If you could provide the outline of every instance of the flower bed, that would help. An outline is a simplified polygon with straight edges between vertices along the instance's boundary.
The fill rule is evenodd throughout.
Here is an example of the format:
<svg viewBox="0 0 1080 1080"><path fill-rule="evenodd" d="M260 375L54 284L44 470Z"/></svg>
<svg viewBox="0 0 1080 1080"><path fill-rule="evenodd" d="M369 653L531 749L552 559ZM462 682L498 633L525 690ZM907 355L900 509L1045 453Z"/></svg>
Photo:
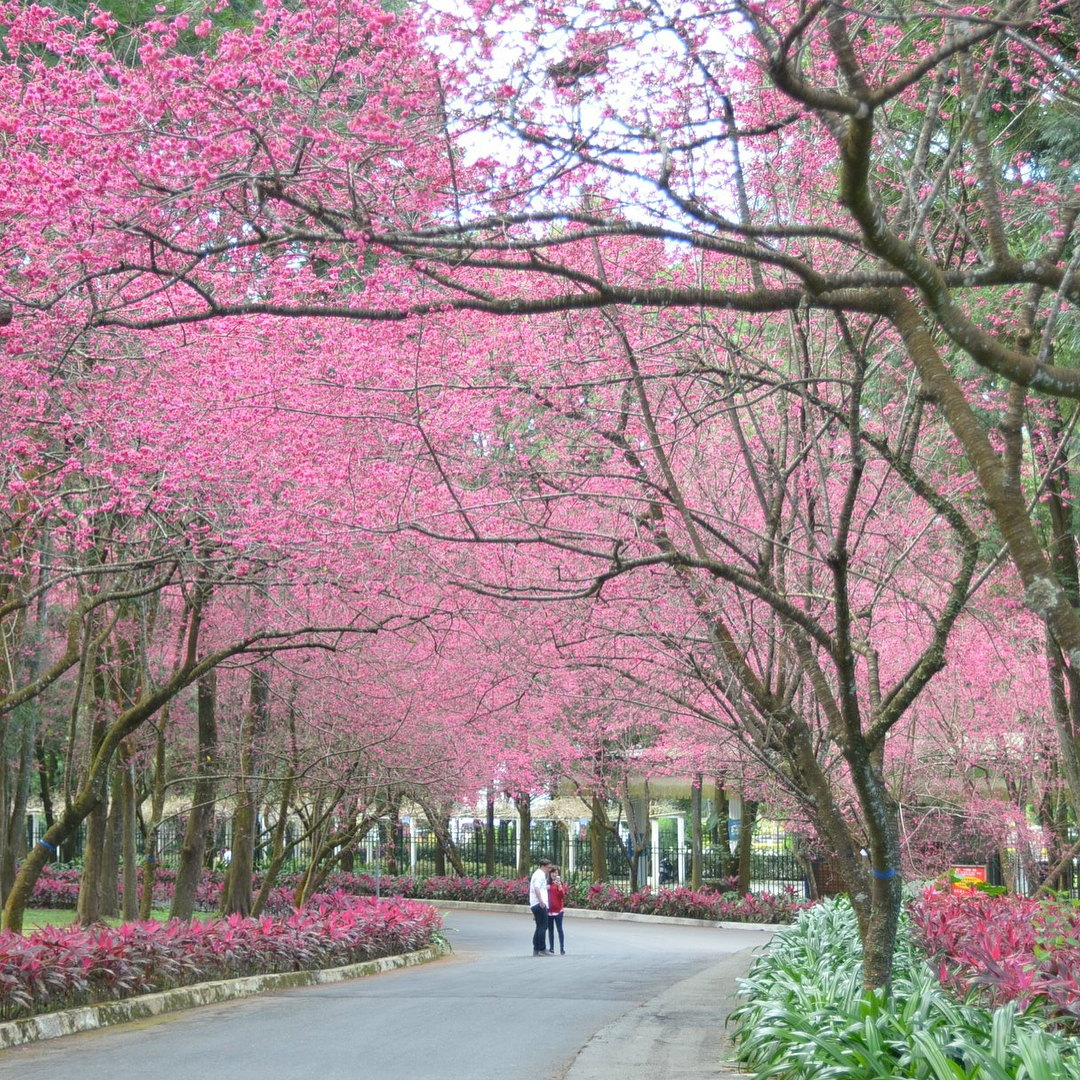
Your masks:
<svg viewBox="0 0 1080 1080"><path fill-rule="evenodd" d="M568 908L693 918L711 921L730 921L756 923L790 923L798 911L808 906L808 902L796 899L792 893L738 895L732 892L721 893L707 888L696 891L682 887L626 893L608 884L590 884L578 882L570 885L566 900ZM528 880L479 877L444 877L420 879L382 876L379 882L380 893L434 900L460 900L526 905L528 897ZM373 876L336 874L328 878L328 887L370 896L376 890Z"/></svg>
<svg viewBox="0 0 1080 1080"><path fill-rule="evenodd" d="M722 893L707 889L695 890L683 887L653 891L649 889L627 895L609 885L596 884L575 890L574 905L591 909L718 921L776 924L791 923L797 912L808 906L808 902L795 899L793 893L775 894L747 894L740 896L733 892Z"/></svg>
<svg viewBox="0 0 1080 1080"><path fill-rule="evenodd" d="M939 985L936 974L913 943L909 918L900 920L892 995L864 993L861 975L861 949L854 914L847 902L829 900L800 915L796 924L776 934L741 985L745 1001L732 1015L739 1058L754 1077L790 1080L873 1080L907 1077L931 1080L1080 1080L1078 1043L1046 1028L1039 1013L1022 1014L1014 1001L995 1009L973 1000L959 1001Z"/></svg>
<svg viewBox="0 0 1080 1080"><path fill-rule="evenodd" d="M38 877L31 895L30 907L46 909L69 909L76 907L81 870L73 868L55 868L46 866ZM201 911L214 911L219 910L223 880L220 872L216 871L203 875L196 889L195 909ZM162 868L157 871L154 888L154 907L160 909L166 908L171 904L175 887L176 872ZM140 867L139 878L141 891L142 871ZM121 881L119 888L120 896L123 892Z"/></svg>
<svg viewBox="0 0 1080 1080"><path fill-rule="evenodd" d="M114 929L103 927L58 930L49 926L27 937L0 933L0 1020L10 1020L74 1006L120 999L204 981L251 975L327 968L414 951L438 940L442 921L429 905L398 898L382 901L338 893L314 898L311 906L282 918L243 919L237 916L204 922L133 923Z"/></svg>
<svg viewBox="0 0 1080 1080"><path fill-rule="evenodd" d="M626 893L608 884L571 883L566 907L573 908L752 923L790 923L797 912L809 905L789 892L781 894L738 894L705 888L697 891L682 887ZM374 896L378 887L379 895L431 900L457 900L527 905L528 880L476 876L452 876L421 878L382 875L377 883L374 875L337 873L329 876L324 889L357 896ZM59 870L43 873L36 884L30 906L74 908L78 891L78 870ZM219 909L223 876L215 871L200 882L195 909L210 912ZM281 884L272 890L266 906L267 913L286 913L292 909L296 878L290 875L279 878ZM159 871L154 886L155 907L167 907L172 899L175 875L168 871ZM261 881L256 875L255 888Z"/></svg>
<svg viewBox="0 0 1080 1080"><path fill-rule="evenodd" d="M989 1006L1015 1001L1021 1010L1036 1005L1055 1021L1075 1031L1080 1023L1080 911L1073 903L1002 896L957 896L931 887L910 907L917 940L934 962L942 985L963 997L973 986Z"/></svg>

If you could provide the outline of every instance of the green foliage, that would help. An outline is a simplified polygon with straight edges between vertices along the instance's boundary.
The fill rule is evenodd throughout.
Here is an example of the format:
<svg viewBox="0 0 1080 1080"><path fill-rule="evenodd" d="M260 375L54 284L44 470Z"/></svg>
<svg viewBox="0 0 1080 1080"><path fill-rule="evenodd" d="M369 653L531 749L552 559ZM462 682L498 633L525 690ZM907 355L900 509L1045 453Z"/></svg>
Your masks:
<svg viewBox="0 0 1080 1080"><path fill-rule="evenodd" d="M96 8L114 17L120 26L111 38L113 53L126 63L135 63L135 52L129 48L131 32L143 26L150 20L170 21L181 15L189 16L189 25L179 35L176 48L181 53L195 54L201 52L218 36L229 29L250 27L256 15L263 7L261 0L230 0L228 6L219 10L205 0L96 0ZM46 5L71 17L82 19L87 15L88 5L80 0L54 0ZM210 19L213 28L208 38L200 38L194 31L195 24L203 19Z"/></svg>
<svg viewBox="0 0 1080 1080"><path fill-rule="evenodd" d="M846 900L828 901L801 913L796 924L778 934L742 984L746 1002L733 1014L739 1058L758 1077L784 1076L785 1080L886 1080L905 1078L933 1080L1075 1080L1080 1077L1079 1043L1044 1029L1036 1012L1021 1013L1013 1003L994 1010L955 1000L939 986L936 975L912 944L906 919L901 922L892 992L865 992L862 987L861 948L854 914Z"/></svg>

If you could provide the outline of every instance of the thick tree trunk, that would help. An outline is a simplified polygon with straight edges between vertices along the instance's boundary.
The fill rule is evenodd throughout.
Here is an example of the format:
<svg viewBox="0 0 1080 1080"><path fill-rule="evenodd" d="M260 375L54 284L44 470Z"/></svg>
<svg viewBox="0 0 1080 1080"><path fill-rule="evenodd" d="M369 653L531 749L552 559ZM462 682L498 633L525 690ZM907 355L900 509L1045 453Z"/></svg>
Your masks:
<svg viewBox="0 0 1080 1080"><path fill-rule="evenodd" d="M531 846L531 794L523 793L514 799L518 814L517 877L528 877L532 869Z"/></svg>
<svg viewBox="0 0 1080 1080"><path fill-rule="evenodd" d="M246 916L251 913L253 902L253 884L256 820L258 805L256 774L259 745L267 723L269 689L265 674L257 668L251 672L249 706L241 731L241 775L238 790L238 801L233 820L231 859L227 872L222 899L222 913Z"/></svg>
<svg viewBox="0 0 1080 1080"><path fill-rule="evenodd" d="M120 912L119 881L121 859L121 836L123 824L122 790L123 776L122 768L119 761L111 772L109 808L104 840L100 879L100 914L102 918L117 918Z"/></svg>
<svg viewBox="0 0 1080 1080"><path fill-rule="evenodd" d="M11 810L0 862L0 905L6 897L14 881L17 865L26 853L26 824L34 759L39 703L35 700L24 707L19 739L18 768L11 786ZM3 804L7 805L6 797Z"/></svg>
<svg viewBox="0 0 1080 1080"><path fill-rule="evenodd" d="M738 856L738 879L737 890L740 896L746 895L750 890L752 875L752 865L753 839L759 806L757 801L747 799L743 801L742 818L739 833L737 852Z"/></svg>
<svg viewBox="0 0 1080 1080"><path fill-rule="evenodd" d="M212 829L216 786L215 775L217 767L216 684L216 674L212 671L198 681L197 698L197 721L198 739L196 773L192 805L187 821L169 917L190 920L194 914L197 889L203 867L208 832Z"/></svg>
<svg viewBox="0 0 1080 1080"><path fill-rule="evenodd" d="M820 899L817 881L812 860L805 844L801 839L796 838L796 848L795 855L799 865L803 871L806 882L807 899L814 901Z"/></svg>
<svg viewBox="0 0 1080 1080"><path fill-rule="evenodd" d="M160 852L159 829L165 813L166 746L167 706L162 721L157 725L156 733L154 779L150 817L146 827L146 840L143 864L142 887L139 903L139 915L144 922L151 919Z"/></svg>
<svg viewBox="0 0 1080 1080"><path fill-rule="evenodd" d="M432 823L433 834L436 842L434 846L433 856L434 860L434 873L436 877L442 877L446 876L446 848L440 839L438 831Z"/></svg>
<svg viewBox="0 0 1080 1080"><path fill-rule="evenodd" d="M630 892L638 890L642 878L641 861L647 850L649 841L649 825L650 803L648 796L644 798L644 811L640 815L636 812L634 799L630 797L628 783L625 783L623 804L629 832L630 850L628 857L630 869Z"/></svg>
<svg viewBox="0 0 1080 1080"><path fill-rule="evenodd" d="M57 764L55 755L51 750L46 748L45 742L40 736L35 739L34 750L38 768L39 792L46 829L51 828L55 821L52 798L57 770Z"/></svg>
<svg viewBox="0 0 1080 1080"><path fill-rule="evenodd" d="M76 921L79 926L87 927L101 920L102 912L102 890L109 803L109 781L113 755L108 753L108 760L100 760L107 727L103 714L108 707L106 678L103 668L95 663L93 653L88 657L86 686L86 693L92 693L92 700L87 707L76 702L75 708L84 716L86 734L90 749L90 760L87 770L87 778L91 783L97 796L87 818L82 870L76 909Z"/></svg>
<svg viewBox="0 0 1080 1080"><path fill-rule="evenodd" d="M606 804L599 795L595 794L591 798L590 818L588 830L589 834L593 882L607 882L609 873L606 844L610 830Z"/></svg>
<svg viewBox="0 0 1080 1080"><path fill-rule="evenodd" d="M398 875L400 871L397 855L397 840L399 835L400 819L400 799L394 799L389 806L389 820L386 824L385 835L385 840L382 846L386 852L387 873L391 875ZM382 827L380 823L380 836L382 836Z"/></svg>
<svg viewBox="0 0 1080 1080"><path fill-rule="evenodd" d="M495 802L495 796L493 788L489 787L486 802L485 857L485 871L490 876L494 876L496 868Z"/></svg>
<svg viewBox="0 0 1080 1080"><path fill-rule="evenodd" d="M121 838L123 876L123 900L122 915L125 922L134 921L139 915L138 869L136 838L136 806L135 785L131 764L126 762L123 772L120 795L122 819Z"/></svg>
<svg viewBox="0 0 1080 1080"><path fill-rule="evenodd" d="M254 826L255 809L248 795L241 790L238 805L233 815L231 833L232 839L230 860L226 870L220 912L225 915L236 914L246 916L250 914L253 901Z"/></svg>
<svg viewBox="0 0 1080 1080"><path fill-rule="evenodd" d="M87 819L83 866L76 909L76 923L87 928L102 919L102 896L104 852L108 815L107 774L103 774L97 782L100 793L97 801Z"/></svg>
<svg viewBox="0 0 1080 1080"><path fill-rule="evenodd" d="M141 890L139 896L139 918L143 921L149 921L152 917L153 902L159 859L159 822L151 821L147 829L144 844L144 853L141 869Z"/></svg>

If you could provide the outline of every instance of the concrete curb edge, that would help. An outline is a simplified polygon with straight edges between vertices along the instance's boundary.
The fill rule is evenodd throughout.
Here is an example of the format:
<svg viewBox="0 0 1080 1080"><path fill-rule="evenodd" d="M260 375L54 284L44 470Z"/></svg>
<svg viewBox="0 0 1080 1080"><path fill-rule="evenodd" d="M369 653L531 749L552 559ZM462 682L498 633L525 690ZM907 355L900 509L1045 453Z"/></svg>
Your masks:
<svg viewBox="0 0 1080 1080"><path fill-rule="evenodd" d="M335 983L429 962L449 952L449 945L437 944L411 953L396 955L335 968L259 975L195 984L123 1000L78 1007L28 1018L0 1023L0 1049L91 1030L198 1006L223 1002L276 990Z"/></svg>
<svg viewBox="0 0 1080 1080"><path fill-rule="evenodd" d="M709 929L749 930L774 933L785 928L785 924L771 924L735 921L714 921L685 917L675 917L566 907L566 917L610 920L699 927ZM518 912L532 916L529 908L523 905L488 902L441 900L431 900L424 898L416 898L420 902L447 909L505 912Z"/></svg>

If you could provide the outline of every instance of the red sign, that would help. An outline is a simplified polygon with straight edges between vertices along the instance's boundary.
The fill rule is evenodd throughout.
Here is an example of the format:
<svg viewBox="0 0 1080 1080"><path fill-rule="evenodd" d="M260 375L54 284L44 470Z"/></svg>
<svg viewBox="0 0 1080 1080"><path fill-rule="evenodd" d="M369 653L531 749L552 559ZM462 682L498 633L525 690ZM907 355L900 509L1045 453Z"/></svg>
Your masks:
<svg viewBox="0 0 1080 1080"><path fill-rule="evenodd" d="M952 895L972 895L977 891L976 886L980 884L985 884L987 879L987 869L985 865L979 866L952 866L952 872L954 879L952 885Z"/></svg>

